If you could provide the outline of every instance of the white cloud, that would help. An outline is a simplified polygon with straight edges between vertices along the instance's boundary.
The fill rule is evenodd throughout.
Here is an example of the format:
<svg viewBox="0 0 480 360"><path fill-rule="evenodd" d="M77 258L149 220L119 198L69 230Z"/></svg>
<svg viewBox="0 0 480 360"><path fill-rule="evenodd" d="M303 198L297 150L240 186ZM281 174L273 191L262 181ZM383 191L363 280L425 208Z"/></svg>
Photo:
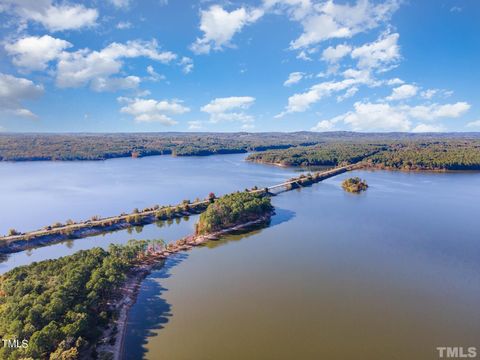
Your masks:
<svg viewBox="0 0 480 360"><path fill-rule="evenodd" d="M125 22L121 22L117 23L116 28L120 30L128 29L132 28L132 26L131 22L127 21L123 21Z"/></svg>
<svg viewBox="0 0 480 360"><path fill-rule="evenodd" d="M181 60L179 64L183 67L182 70L185 74L188 74L193 70L194 66L193 61L191 58L184 56Z"/></svg>
<svg viewBox="0 0 480 360"><path fill-rule="evenodd" d="M369 71L365 70L360 70L348 69L343 74L345 79L338 81L329 81L320 83L312 86L308 91L290 96L288 100L288 104L283 112L274 117L279 118L286 114L296 112L303 112L309 109L310 106L324 98L330 96L334 93L345 91L347 96L353 96L357 90L348 90L362 84L375 86L375 82L370 77Z"/></svg>
<svg viewBox="0 0 480 360"><path fill-rule="evenodd" d="M421 122L414 125L414 121L435 121L444 118L457 118L465 113L471 106L464 102L459 102L452 104L436 104L415 106L401 105L394 106L388 103L355 102L353 110L326 121L335 124L340 121L349 126L355 131L440 131L444 129L443 125L438 123L430 124L425 124Z"/></svg>
<svg viewBox="0 0 480 360"><path fill-rule="evenodd" d="M416 95L418 91L418 87L414 85L406 84L397 87L392 90L392 94L386 98L386 99L390 101L407 99L412 97Z"/></svg>
<svg viewBox="0 0 480 360"><path fill-rule="evenodd" d="M188 121L188 129L191 130L198 130L203 128L203 123L200 121Z"/></svg>
<svg viewBox="0 0 480 360"><path fill-rule="evenodd" d="M114 91L129 89L137 89L141 81L140 77L134 76L128 76L126 77L113 77L105 78L99 77L92 80L91 85L92 90L97 92Z"/></svg>
<svg viewBox="0 0 480 360"><path fill-rule="evenodd" d="M388 104L378 103L366 103L358 102L354 104L355 111L347 113L342 120L347 124L350 125L354 131L409 131L411 127L411 123L406 113L404 113L395 109Z"/></svg>
<svg viewBox="0 0 480 360"><path fill-rule="evenodd" d="M456 103L439 105L441 104L420 105L411 107L407 106L400 107L409 112L412 117L423 120L435 120L439 118L457 118L462 115L466 113L470 108L470 104L463 102L458 102Z"/></svg>
<svg viewBox="0 0 480 360"><path fill-rule="evenodd" d="M160 51L157 42L153 40L149 42L135 41L129 41L125 44L117 43L112 43L100 51L92 51L88 49L84 49L69 53L63 52L57 65L57 73L56 82L57 86L64 88L71 87L78 87L86 85L99 78L105 79L115 74L119 73L123 65L122 58L146 57L163 63L167 63L175 59L176 55L168 51Z"/></svg>
<svg viewBox="0 0 480 360"><path fill-rule="evenodd" d="M383 3L377 4L371 2L367 0L359 0L355 5L343 4L338 4L331 0L315 4L309 1L293 1L286 0L282 1L268 1L270 6L280 4L287 7L296 9L290 12L291 20L300 21L303 28L303 33L296 40L291 42L290 47L293 49L300 49L310 47L328 39L339 38L349 38L357 34L374 28L387 21L398 7L398 1L394 0L389 0Z"/></svg>
<svg viewBox="0 0 480 360"><path fill-rule="evenodd" d="M210 122L215 123L222 121L239 121L245 123L252 123L254 118L243 111L247 109L255 102L255 97L245 96L241 96L239 97L233 97L217 98L201 108L201 111L210 115Z"/></svg>
<svg viewBox="0 0 480 360"><path fill-rule="evenodd" d="M421 123L412 129L413 132L421 133L424 132L440 132L445 131L445 127L443 125L439 125L425 124Z"/></svg>
<svg viewBox="0 0 480 360"><path fill-rule="evenodd" d="M250 10L243 7L237 9L230 12L226 11L220 5L213 5L207 10L202 10L201 15L200 30L204 33L202 37L197 39L191 46L191 50L197 54L205 54L213 50L217 51L226 46L232 46L231 40L236 33L241 31L244 26L256 22L263 14L262 9L254 9Z"/></svg>
<svg viewBox="0 0 480 360"><path fill-rule="evenodd" d="M336 63L342 58L350 53L352 49L349 45L344 44L340 44L335 47L330 46L323 51L322 56L322 60L323 60L329 63Z"/></svg>
<svg viewBox="0 0 480 360"><path fill-rule="evenodd" d="M282 84L285 86L290 86L299 82L303 79L304 75L304 73L300 72L293 72L289 74L288 79Z"/></svg>
<svg viewBox="0 0 480 360"><path fill-rule="evenodd" d="M25 37L18 40L12 43L7 43L5 46L7 53L13 57L13 64L26 70L45 70L47 67L49 62L58 58L64 50L72 46L72 44L67 41L55 38L48 35L46 35L39 37L35 36Z"/></svg>
<svg viewBox="0 0 480 360"><path fill-rule="evenodd" d="M387 80L386 84L390 86L399 85L405 84L404 83L404 81L398 78L395 78Z"/></svg>
<svg viewBox="0 0 480 360"><path fill-rule="evenodd" d="M147 73L151 76L147 79L151 81L155 81L164 80L165 78L165 76L158 73L157 73L153 67L154 66L149 65L146 69Z"/></svg>
<svg viewBox="0 0 480 360"><path fill-rule="evenodd" d="M315 125L315 126L311 128L311 131L317 131L319 132L330 131L334 130L335 126L335 124L333 121L329 120L323 120L319 122Z"/></svg>
<svg viewBox="0 0 480 360"><path fill-rule="evenodd" d="M475 120L477 121L472 121L468 123L467 123L466 127L469 128L480 129L480 120Z"/></svg>
<svg viewBox="0 0 480 360"><path fill-rule="evenodd" d="M303 51L300 51L296 57L298 59L300 59L306 61L312 61L312 59L308 54L306 51L302 50Z"/></svg>
<svg viewBox="0 0 480 360"><path fill-rule="evenodd" d="M128 8L130 4L130 0L109 0L109 2L113 5L118 8L124 8L124 9Z"/></svg>
<svg viewBox="0 0 480 360"><path fill-rule="evenodd" d="M130 98L120 97L118 101L127 104L119 110L122 112L133 116L136 122L159 122L165 125L174 125L178 123L169 116L171 115L178 115L190 111L189 108L182 105L180 100L163 100L159 101L152 99Z"/></svg>
<svg viewBox="0 0 480 360"><path fill-rule="evenodd" d="M352 87L348 89L344 94L337 97L337 102L341 102L344 100L353 96L358 92L359 88L357 87Z"/></svg>
<svg viewBox="0 0 480 360"><path fill-rule="evenodd" d="M29 117L36 117L30 110L22 107L21 103L25 100L29 100L34 99L43 94L44 89L41 85L37 85L28 79L15 77L11 75L0 73L0 112L4 112L18 116Z"/></svg>
<svg viewBox="0 0 480 360"><path fill-rule="evenodd" d="M361 68L371 68L369 69L379 68L380 72L389 69L384 66L395 64L400 58L400 53L398 43L399 33L384 33L380 38L373 42L363 45L352 50L351 57L354 59L358 59L358 67Z"/></svg>
<svg viewBox="0 0 480 360"><path fill-rule="evenodd" d="M55 5L52 0L24 0L20 1L14 0L2 0L0 4L0 12L4 11L17 16L25 22L30 21L38 22L51 31L74 30L95 25L98 15L98 11L93 8L88 8L81 4L75 4L59 3Z"/></svg>

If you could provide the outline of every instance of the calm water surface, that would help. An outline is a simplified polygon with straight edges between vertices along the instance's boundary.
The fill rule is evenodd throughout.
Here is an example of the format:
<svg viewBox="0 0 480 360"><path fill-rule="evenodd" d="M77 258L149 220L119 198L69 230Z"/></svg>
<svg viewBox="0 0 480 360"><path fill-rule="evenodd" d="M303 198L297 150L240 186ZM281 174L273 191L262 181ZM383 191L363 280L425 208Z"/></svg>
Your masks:
<svg viewBox="0 0 480 360"><path fill-rule="evenodd" d="M123 158L99 161L59 162L20 162L16 163L0 162L0 234L4 234L11 228L23 231L33 230L58 221L63 222L69 219L78 220L87 219L94 215L109 216L131 211L134 207L143 208L158 204L165 205L178 203L185 199L205 198L211 190L219 195L248 187L272 185L294 175L295 171L245 162L246 154L234 154L203 157L186 157L154 156L137 159Z"/></svg>
<svg viewBox="0 0 480 360"><path fill-rule="evenodd" d="M269 227L244 235L235 235L169 260L167 266L152 273L144 282L137 302L132 309L127 334L125 354L127 359L376 359L438 359L437 346L479 346L480 322L480 228L478 224L480 209L480 174L430 174L362 171L355 174L367 179L370 189L359 196L341 191L340 183L345 174L308 188L283 194L272 199L278 211Z"/></svg>
<svg viewBox="0 0 480 360"><path fill-rule="evenodd" d="M344 174L307 188L282 194L272 199L277 211L269 226L243 235L233 235L169 259L165 267L155 271L144 282L137 302L131 310L125 347L127 359L364 359L437 359L436 346L479 346L480 322L480 227L477 222L480 211L480 173L440 174L360 171L353 174ZM176 202L186 198L203 197L211 191L220 194L250 186L275 184L295 174L292 170L246 163L243 155L226 155L203 158L152 157L137 160L120 159L101 162L0 164L1 181L0 226L3 231L12 226L29 230L65 218L87 218L93 214L108 215L139 207ZM192 233L196 216L168 223L161 223L53 245L11 255L0 260L0 273L20 265L70 254L81 249L125 242L132 238L173 240ZM346 194L340 187L342 179L355 174L365 178L371 186L366 193L359 195Z"/></svg>

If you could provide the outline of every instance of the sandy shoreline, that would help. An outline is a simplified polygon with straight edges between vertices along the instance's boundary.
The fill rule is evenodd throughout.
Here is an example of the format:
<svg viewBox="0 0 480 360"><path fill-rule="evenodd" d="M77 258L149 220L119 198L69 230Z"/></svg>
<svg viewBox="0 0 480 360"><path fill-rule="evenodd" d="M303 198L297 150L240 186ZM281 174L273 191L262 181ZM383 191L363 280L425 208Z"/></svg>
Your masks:
<svg viewBox="0 0 480 360"><path fill-rule="evenodd" d="M263 224L269 221L274 212L273 211L256 219L245 223L236 225L216 232L204 235L191 235L176 241L167 245L159 252L153 253L129 273L125 282L119 290L120 297L113 301L113 306L118 313L118 317L103 333L101 339L102 344L97 347L97 353L112 353L112 360L120 360L123 358L124 344L127 326L129 310L135 303L143 281L152 271L155 267L162 266L162 261L164 262L169 256L182 251L187 251L196 246L200 246L211 240L218 240L221 236L238 231L243 231L251 227ZM113 344L109 341L113 338L115 339Z"/></svg>

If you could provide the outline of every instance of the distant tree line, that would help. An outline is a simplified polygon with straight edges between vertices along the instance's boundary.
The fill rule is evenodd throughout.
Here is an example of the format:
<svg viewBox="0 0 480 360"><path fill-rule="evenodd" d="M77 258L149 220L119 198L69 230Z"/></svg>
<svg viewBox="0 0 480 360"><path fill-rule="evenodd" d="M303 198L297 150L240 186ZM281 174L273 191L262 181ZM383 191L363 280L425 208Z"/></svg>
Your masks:
<svg viewBox="0 0 480 360"><path fill-rule="evenodd" d="M93 134L0 134L0 161L59 160L101 160L122 157L141 157L154 155L199 156L272 150L280 151L294 147L307 147L313 145L321 145L336 144L340 147L343 145L349 147L353 156L360 156L352 143L367 145L375 145L397 141L404 142L413 141L460 140L480 139L480 134L424 134L390 133L384 134L341 132L318 133L314 132L272 133L245 133L141 133ZM300 158L305 157L304 162L322 163L339 161L343 161L347 153L340 148L330 154L320 154L318 159L309 157L313 156L311 152L296 155ZM292 160L292 165L304 165L296 160Z"/></svg>
<svg viewBox="0 0 480 360"><path fill-rule="evenodd" d="M355 163L363 160L365 165L374 168L409 170L480 170L480 139L476 138L466 139L442 139L429 139L380 142L347 142L327 143L304 147L294 147L282 150L272 150L249 155L247 159L252 161L292 166L304 166L323 165L336 166L348 163Z"/></svg>

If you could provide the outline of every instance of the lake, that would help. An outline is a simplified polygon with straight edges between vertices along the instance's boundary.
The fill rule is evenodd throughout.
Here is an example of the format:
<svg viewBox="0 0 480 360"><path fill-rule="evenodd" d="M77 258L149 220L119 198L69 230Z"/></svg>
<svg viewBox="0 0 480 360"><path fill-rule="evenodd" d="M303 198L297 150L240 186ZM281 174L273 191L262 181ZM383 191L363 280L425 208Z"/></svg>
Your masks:
<svg viewBox="0 0 480 360"><path fill-rule="evenodd" d="M285 193L272 199L278 213L269 227L244 235L235 235L167 261L167 266L152 273L143 284L140 296L131 311L125 347L125 359L297 359L438 359L436 346L477 346L480 332L480 232L478 224L480 189L480 174L448 174L357 171L351 174L344 174L308 188ZM341 180L352 174L367 179L370 187L366 193L358 195L343 192L340 186Z"/></svg>
<svg viewBox="0 0 480 360"><path fill-rule="evenodd" d="M309 187L281 194L271 199L277 211L269 226L243 234L232 235L168 259L165 267L152 272L143 283L136 303L131 309L125 344L125 359L382 359L437 359L436 346L479 346L480 316L477 309L480 298L480 232L478 224L480 209L480 173L409 173L382 171L356 171L335 177ZM247 163L242 154L192 158L152 157L140 159L118 159L99 162L56 162L0 163L2 182L0 211L2 228L33 229L58 220L87 218L94 214L110 215L156 204L174 203L187 198L204 197L211 191L220 194L248 187L271 185L295 175L296 170ZM10 255L0 263L0 272L35 261L67 255L81 249L126 242L129 238L174 240L193 232L196 216L168 223L164 222L48 246ZM366 179L371 188L359 195L345 193L340 185L344 178L356 175Z"/></svg>
<svg viewBox="0 0 480 360"><path fill-rule="evenodd" d="M206 157L188 157L154 156L136 159L122 158L100 161L52 162L0 162L0 200L0 234L4 234L11 228L23 231L34 230L59 221L88 219L96 214L104 217L132 211L135 207L140 209L157 204L164 205L179 203L185 199L205 198L211 192L220 195L248 187L273 185L295 175L296 170L260 165L244 161L246 154L234 154Z"/></svg>

